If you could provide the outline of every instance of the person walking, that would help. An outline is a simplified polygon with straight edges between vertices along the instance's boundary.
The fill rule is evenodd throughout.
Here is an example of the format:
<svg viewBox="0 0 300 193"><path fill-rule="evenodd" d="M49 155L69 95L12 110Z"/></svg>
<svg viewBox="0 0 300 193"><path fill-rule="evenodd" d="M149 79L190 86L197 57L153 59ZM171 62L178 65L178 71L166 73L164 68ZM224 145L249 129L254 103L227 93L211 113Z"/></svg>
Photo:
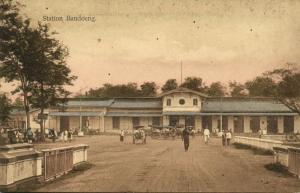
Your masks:
<svg viewBox="0 0 300 193"><path fill-rule="evenodd" d="M187 130L186 126L182 133L182 139L184 143L184 147L186 152L188 151L189 145L189 133L190 135L188 128Z"/></svg>
<svg viewBox="0 0 300 193"><path fill-rule="evenodd" d="M70 130L68 130L68 141L71 142L72 140L72 131Z"/></svg>
<svg viewBox="0 0 300 193"><path fill-rule="evenodd" d="M67 142L68 140L68 130L64 130L63 134L63 138L64 142Z"/></svg>
<svg viewBox="0 0 300 193"><path fill-rule="evenodd" d="M207 129L204 129L204 138L205 144L208 144L209 139L210 135L210 133L209 129L205 128Z"/></svg>
<svg viewBox="0 0 300 193"><path fill-rule="evenodd" d="M122 129L121 128L120 135L120 142L123 142L124 140L125 135L125 131Z"/></svg>
<svg viewBox="0 0 300 193"><path fill-rule="evenodd" d="M27 132L26 136L27 134L28 143L32 143L33 137L33 133L30 127L29 127L27 131Z"/></svg>
<svg viewBox="0 0 300 193"><path fill-rule="evenodd" d="M221 133L222 137L222 145L225 146L226 146L226 134L224 130L220 131L223 133Z"/></svg>
<svg viewBox="0 0 300 193"><path fill-rule="evenodd" d="M232 137L231 131L227 131L226 134L226 140L228 147L230 145L230 141Z"/></svg>

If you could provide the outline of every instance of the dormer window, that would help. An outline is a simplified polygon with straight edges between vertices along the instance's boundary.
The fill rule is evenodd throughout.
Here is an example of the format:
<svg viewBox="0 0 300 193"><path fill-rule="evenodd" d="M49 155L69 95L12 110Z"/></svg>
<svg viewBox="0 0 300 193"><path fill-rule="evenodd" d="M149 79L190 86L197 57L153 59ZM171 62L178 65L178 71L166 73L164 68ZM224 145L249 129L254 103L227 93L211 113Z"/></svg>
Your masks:
<svg viewBox="0 0 300 193"><path fill-rule="evenodd" d="M171 99L167 99L167 106L171 106Z"/></svg>
<svg viewBox="0 0 300 193"><path fill-rule="evenodd" d="M193 99L193 106L198 106L198 99Z"/></svg>

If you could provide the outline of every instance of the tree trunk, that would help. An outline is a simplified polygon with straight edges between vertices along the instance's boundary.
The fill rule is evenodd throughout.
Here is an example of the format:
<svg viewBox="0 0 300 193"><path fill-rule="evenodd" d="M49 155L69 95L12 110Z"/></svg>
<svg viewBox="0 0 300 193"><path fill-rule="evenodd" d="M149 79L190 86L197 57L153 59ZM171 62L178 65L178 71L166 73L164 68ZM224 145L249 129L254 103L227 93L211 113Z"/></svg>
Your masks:
<svg viewBox="0 0 300 193"><path fill-rule="evenodd" d="M27 93L28 92L24 92L24 98L23 96L24 100L23 104L24 102L24 107L26 115L26 128L27 126L26 131L29 127L30 129L30 111L28 102Z"/></svg>
<svg viewBox="0 0 300 193"><path fill-rule="evenodd" d="M40 106L41 110L41 118L42 118L40 123L41 133L41 141L45 141L45 135L44 120L45 122L44 117L44 105L45 107L44 102L44 90L43 83L41 83L41 100L42 98Z"/></svg>
<svg viewBox="0 0 300 193"><path fill-rule="evenodd" d="M40 112L41 116L41 118L42 118L40 122L41 136L41 141L45 141L45 135L44 120L44 116L43 118L44 114L44 108L42 107Z"/></svg>

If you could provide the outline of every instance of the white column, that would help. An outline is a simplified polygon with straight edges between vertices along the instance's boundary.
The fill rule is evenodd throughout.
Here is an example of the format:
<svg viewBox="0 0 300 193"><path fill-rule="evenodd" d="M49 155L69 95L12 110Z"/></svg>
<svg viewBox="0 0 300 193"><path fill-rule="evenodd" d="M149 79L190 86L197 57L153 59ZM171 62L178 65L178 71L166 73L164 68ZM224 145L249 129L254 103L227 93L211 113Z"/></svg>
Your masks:
<svg viewBox="0 0 300 193"><path fill-rule="evenodd" d="M299 115L295 115L297 116L294 116L294 133L300 133L300 116Z"/></svg>
<svg viewBox="0 0 300 193"><path fill-rule="evenodd" d="M260 129L265 130L267 130L267 117L266 116L262 116L261 118L260 116Z"/></svg>
<svg viewBox="0 0 300 193"><path fill-rule="evenodd" d="M202 131L203 130L202 125L202 117L200 116L195 116L195 129L198 130Z"/></svg>
<svg viewBox="0 0 300 193"><path fill-rule="evenodd" d="M252 132L250 128L250 117L248 116L244 116L244 133L251 133Z"/></svg>
<svg viewBox="0 0 300 193"><path fill-rule="evenodd" d="M181 125L185 125L185 117L184 116L180 116L179 119L179 124Z"/></svg>
<svg viewBox="0 0 300 193"><path fill-rule="evenodd" d="M233 116L228 116L228 129L232 131L233 133L234 131L234 121Z"/></svg>
<svg viewBox="0 0 300 193"><path fill-rule="evenodd" d="M163 123L164 127L165 125L169 125L169 117L167 116L163 116Z"/></svg>
<svg viewBox="0 0 300 193"><path fill-rule="evenodd" d="M277 120L278 129L278 133L284 133L284 117L283 116L279 116Z"/></svg>
<svg viewBox="0 0 300 193"><path fill-rule="evenodd" d="M102 118L102 131L105 132L105 119L103 115Z"/></svg>
<svg viewBox="0 0 300 193"><path fill-rule="evenodd" d="M212 130L217 129L218 129L218 120L219 116L212 116Z"/></svg>

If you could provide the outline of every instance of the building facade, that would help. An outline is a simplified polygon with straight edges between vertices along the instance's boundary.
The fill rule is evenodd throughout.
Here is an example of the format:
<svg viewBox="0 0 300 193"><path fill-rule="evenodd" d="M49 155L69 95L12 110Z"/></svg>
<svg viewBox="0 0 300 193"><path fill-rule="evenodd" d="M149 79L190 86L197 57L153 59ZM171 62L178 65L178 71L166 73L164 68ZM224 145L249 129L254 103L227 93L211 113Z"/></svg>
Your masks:
<svg viewBox="0 0 300 193"><path fill-rule="evenodd" d="M105 99L93 98L69 99L63 106L63 108L51 108L46 111L48 117L45 123L45 128L53 128L59 131L67 129L74 129L85 128L98 129L103 132L113 131L118 132L119 129L131 130L136 125L141 125L145 126L154 125L178 125L191 126L198 130L202 130L205 128L212 130L229 129L235 133L257 133L261 128L270 134L283 133L300 133L300 118L298 114L294 112L281 102L273 98L254 98L244 97L240 98L232 97L210 97L198 92L184 88L179 88L174 90L164 93L157 97L141 98L121 98Z"/></svg>

